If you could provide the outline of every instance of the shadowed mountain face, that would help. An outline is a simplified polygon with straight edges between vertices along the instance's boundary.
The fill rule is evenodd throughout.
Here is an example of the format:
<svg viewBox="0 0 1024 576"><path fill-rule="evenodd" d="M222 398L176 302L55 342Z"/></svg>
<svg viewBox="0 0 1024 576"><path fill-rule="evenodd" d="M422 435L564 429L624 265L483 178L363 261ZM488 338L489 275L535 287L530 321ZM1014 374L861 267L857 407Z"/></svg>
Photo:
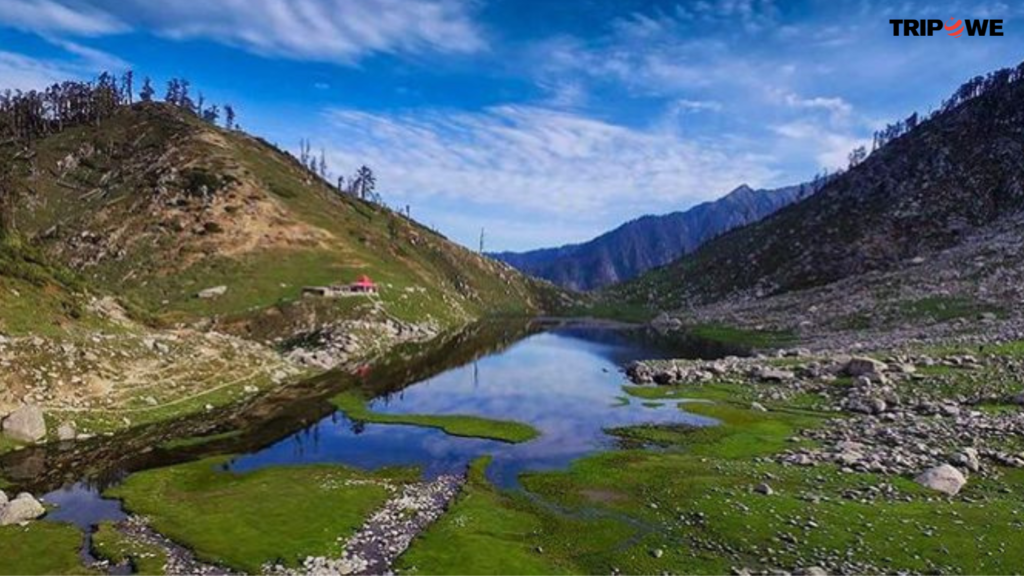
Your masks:
<svg viewBox="0 0 1024 576"><path fill-rule="evenodd" d="M812 185L805 184L772 190L754 190L744 184L718 200L703 203L688 210L657 216L645 216L627 223L586 243L520 253L506 252L491 255L527 273L549 280L563 287L580 290L592 290L631 279L653 268L664 265L697 248L705 242L727 231L761 219L787 205L811 194Z"/></svg>
<svg viewBox="0 0 1024 576"><path fill-rule="evenodd" d="M761 221L723 235L677 261L613 289L609 296L673 309L725 299L754 298L822 285L874 271L894 270L960 244L1024 210L1024 64L1013 71L1000 71L983 78L985 91L966 83L970 95L948 100L941 111L871 154L865 161L829 181L818 193ZM972 265L966 262L948 274L968 274ZM967 91L962 86L955 97Z"/></svg>

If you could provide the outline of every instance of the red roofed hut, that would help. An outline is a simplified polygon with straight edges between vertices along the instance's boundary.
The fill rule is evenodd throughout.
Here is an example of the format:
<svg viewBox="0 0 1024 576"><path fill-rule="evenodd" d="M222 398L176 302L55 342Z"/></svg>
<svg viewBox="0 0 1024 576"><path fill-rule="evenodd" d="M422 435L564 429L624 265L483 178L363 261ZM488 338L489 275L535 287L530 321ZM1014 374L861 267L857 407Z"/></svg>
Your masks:
<svg viewBox="0 0 1024 576"><path fill-rule="evenodd" d="M378 293L378 286L374 283L370 277L364 274L359 277L355 282L349 285L350 292L367 293Z"/></svg>

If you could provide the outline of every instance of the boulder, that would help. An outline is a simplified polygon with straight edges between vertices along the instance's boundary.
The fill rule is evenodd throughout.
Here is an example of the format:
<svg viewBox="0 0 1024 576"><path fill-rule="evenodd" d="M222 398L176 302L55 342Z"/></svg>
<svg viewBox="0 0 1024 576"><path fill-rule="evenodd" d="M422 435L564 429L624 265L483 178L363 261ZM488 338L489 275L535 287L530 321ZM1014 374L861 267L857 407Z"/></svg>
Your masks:
<svg viewBox="0 0 1024 576"><path fill-rule="evenodd" d="M30 521L43 516L46 512L45 508L33 497L27 493L22 493L16 498L8 502L0 507L0 526L4 526L14 524Z"/></svg>
<svg viewBox="0 0 1024 576"><path fill-rule="evenodd" d="M954 455L951 459L951 463L955 465L966 469L972 472L978 472L981 468L981 464L978 451L971 447L963 449L960 453Z"/></svg>
<svg viewBox="0 0 1024 576"><path fill-rule="evenodd" d="M927 470L915 478L915 482L921 485L951 496L956 495L967 482L967 480L959 470L948 464L941 465Z"/></svg>
<svg viewBox="0 0 1024 576"><path fill-rule="evenodd" d="M771 495L775 492L768 483L762 483L757 485L754 489L755 492L764 495Z"/></svg>
<svg viewBox="0 0 1024 576"><path fill-rule="evenodd" d="M879 375L886 371L887 367L885 363L879 361L868 357L852 357L847 363L845 367L845 373L852 377L862 376L866 376L870 377L874 375Z"/></svg>
<svg viewBox="0 0 1024 576"><path fill-rule="evenodd" d="M0 506L2 506L8 503L8 497L7 497L6 493L1 490L0 491Z"/></svg>
<svg viewBox="0 0 1024 576"><path fill-rule="evenodd" d="M47 430L42 410L38 407L33 405L25 405L12 412L3 422L2 429L5 436L18 441L30 443L37 442L45 438Z"/></svg>
<svg viewBox="0 0 1024 576"><path fill-rule="evenodd" d="M223 295L227 292L227 286L222 285L218 286L209 288L200 291L197 295L199 298L206 299L211 299L219 297Z"/></svg>
<svg viewBox="0 0 1024 576"><path fill-rule="evenodd" d="M74 440L77 436L77 430L74 422L64 422L57 428L57 436L59 441L69 441Z"/></svg>
<svg viewBox="0 0 1024 576"><path fill-rule="evenodd" d="M765 382L781 382L791 380L795 377L793 372L785 370L767 367L760 367L755 369L753 375L758 379Z"/></svg>
<svg viewBox="0 0 1024 576"><path fill-rule="evenodd" d="M682 321L680 319L669 316L666 312L662 312L650 322L651 327L660 332L679 329L682 325Z"/></svg>

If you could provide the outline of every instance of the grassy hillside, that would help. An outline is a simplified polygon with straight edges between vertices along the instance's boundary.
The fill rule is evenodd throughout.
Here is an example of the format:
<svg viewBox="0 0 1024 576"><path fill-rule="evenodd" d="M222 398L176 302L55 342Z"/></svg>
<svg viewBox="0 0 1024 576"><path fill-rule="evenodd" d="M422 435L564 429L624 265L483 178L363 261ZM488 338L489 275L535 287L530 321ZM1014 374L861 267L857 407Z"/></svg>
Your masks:
<svg viewBox="0 0 1024 576"><path fill-rule="evenodd" d="M30 402L44 409L50 441L62 425L78 435L89 436L171 419L240 402L268 389L300 380L330 366L290 356L290 343L316 348L308 335L327 333L345 339L344 349L330 347L329 365L369 357L404 339L419 339L487 315L539 313L562 296L553 286L527 278L504 264L486 259L383 207L339 194L289 155L248 134L216 128L179 109L162 104L124 105L100 123L67 128L30 143L0 142L0 166L10 167L15 185L17 232L0 241L0 389L0 416ZM301 296L305 285L348 284L364 273L380 284L379 294L332 299ZM200 291L222 285L226 290L214 298L199 298ZM0 453L17 446L0 439Z"/></svg>
<svg viewBox="0 0 1024 576"><path fill-rule="evenodd" d="M443 325L494 312L535 313L553 291L496 262L481 257L390 210L347 196L341 197L292 158L265 142L243 133L216 128L191 115L160 103L125 107L99 125L74 127L45 138L15 161L4 151L25 191L17 217L21 233L98 290L110 291L168 323L191 322L213 315L233 327L246 327L265 311L279 317L283 305L300 301L302 286L349 282L366 273L384 287L378 299L355 298L302 303L284 315L355 318L373 312L404 321L430 321ZM220 298L197 299L200 289L224 285L228 291Z"/></svg>

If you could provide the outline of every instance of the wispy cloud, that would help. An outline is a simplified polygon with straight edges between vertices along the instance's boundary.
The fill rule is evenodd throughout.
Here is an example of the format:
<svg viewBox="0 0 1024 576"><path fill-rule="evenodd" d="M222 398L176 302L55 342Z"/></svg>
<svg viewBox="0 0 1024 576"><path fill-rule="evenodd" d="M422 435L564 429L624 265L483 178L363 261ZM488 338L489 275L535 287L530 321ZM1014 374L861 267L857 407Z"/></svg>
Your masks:
<svg viewBox="0 0 1024 576"><path fill-rule="evenodd" d="M90 78L102 71L117 73L130 67L129 63L108 53L83 46L76 43L57 39L50 39L51 44L60 48L66 53L62 56L47 58L34 57L7 51L0 51L0 89L41 89L58 82L74 78Z"/></svg>
<svg viewBox="0 0 1024 576"><path fill-rule="evenodd" d="M119 33L131 28L178 40L205 39L269 56L350 64L371 53L418 54L423 51L450 53L469 53L484 49L486 45L480 31L472 18L472 3L460 0L211 0L192 2L154 2L150 0L122 0L118 2L103 0L4 0L0 5L0 24L31 32L89 36Z"/></svg>
<svg viewBox="0 0 1024 576"><path fill-rule="evenodd" d="M96 36L112 34L127 31L127 26L117 18L108 13L100 7L49 0L4 0L0 5L0 25L34 33L64 33L82 36Z"/></svg>
<svg viewBox="0 0 1024 576"><path fill-rule="evenodd" d="M329 136L332 165L353 167L367 162L381 173L387 189L403 201L436 197L480 205L493 205L550 216L622 214L655 204L682 205L710 198L742 182L762 183L774 177L764 157L686 140L668 131L631 128L568 112L542 108L510 105L491 108L476 114L434 110L392 114L373 114L352 110L333 110L327 113L333 128Z"/></svg>

